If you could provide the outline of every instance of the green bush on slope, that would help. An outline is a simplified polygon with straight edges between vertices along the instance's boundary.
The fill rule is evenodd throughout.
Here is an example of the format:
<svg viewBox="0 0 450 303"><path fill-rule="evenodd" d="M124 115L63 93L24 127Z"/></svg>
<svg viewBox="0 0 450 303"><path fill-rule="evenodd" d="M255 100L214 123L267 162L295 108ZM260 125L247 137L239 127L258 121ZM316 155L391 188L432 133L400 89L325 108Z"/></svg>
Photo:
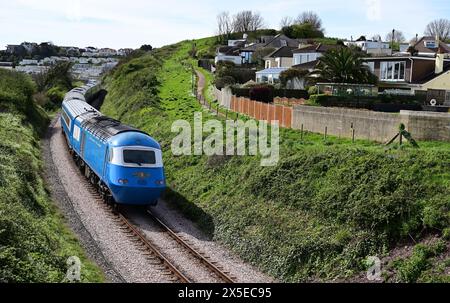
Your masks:
<svg viewBox="0 0 450 303"><path fill-rule="evenodd" d="M51 202L42 177L42 165L39 140L44 131L48 121L46 114L34 104L32 97L34 90L33 84L29 78L17 73L0 70L0 282L63 282L67 270L66 259L71 256L79 256L83 261L82 276L83 281L99 281L103 279L100 271L87 260L76 240L62 223L62 219L58 214Z"/></svg>
<svg viewBox="0 0 450 303"><path fill-rule="evenodd" d="M450 155L446 143L417 150L408 148L387 150L376 144L329 138L325 143L320 135L306 134L302 143L298 132L287 130L281 130L281 160L277 167L261 168L259 159L251 157L234 157L220 161L213 161L207 157L175 157L170 152L171 140L177 135L170 132L172 122L178 119L193 120L193 113L202 109L191 95L191 75L188 54L191 42L177 44L178 51L162 49L157 56L164 64L147 55L129 62L122 69L132 72L125 74L118 70L105 80L109 94L102 109L106 114L121 118L126 122L147 131L159 140L164 150L166 170L171 190L168 196L171 202L199 223L201 227L236 252L244 259L253 263L279 279L286 281L330 280L350 277L364 269L363 260L370 255L382 256L405 237L422 235L427 229L443 229L450 226ZM156 76L160 85L153 81L155 87L140 89L133 84L143 78ZM197 43L199 50L205 43L201 42ZM141 69L134 68L141 63Z"/></svg>

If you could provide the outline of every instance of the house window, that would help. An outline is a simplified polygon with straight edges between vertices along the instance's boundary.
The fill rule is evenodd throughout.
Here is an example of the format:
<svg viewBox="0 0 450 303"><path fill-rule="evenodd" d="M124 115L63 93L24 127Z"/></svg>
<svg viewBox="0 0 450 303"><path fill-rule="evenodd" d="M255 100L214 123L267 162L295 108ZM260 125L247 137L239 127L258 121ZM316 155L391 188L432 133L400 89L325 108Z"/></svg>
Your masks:
<svg viewBox="0 0 450 303"><path fill-rule="evenodd" d="M272 61L268 60L266 62L265 68L267 69L271 68L271 62Z"/></svg>
<svg viewBox="0 0 450 303"><path fill-rule="evenodd" d="M406 62L381 62L381 70L380 79L384 81L405 81Z"/></svg>
<svg viewBox="0 0 450 303"><path fill-rule="evenodd" d="M431 49L437 48L436 43L436 41L425 41L425 47L428 48L433 48Z"/></svg>

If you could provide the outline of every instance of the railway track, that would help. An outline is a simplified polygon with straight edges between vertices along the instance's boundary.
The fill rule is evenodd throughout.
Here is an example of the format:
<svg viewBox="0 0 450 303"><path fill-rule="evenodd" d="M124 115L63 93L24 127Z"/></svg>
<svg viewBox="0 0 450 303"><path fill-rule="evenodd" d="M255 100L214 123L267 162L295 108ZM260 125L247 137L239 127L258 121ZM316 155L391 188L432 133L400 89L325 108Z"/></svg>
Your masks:
<svg viewBox="0 0 450 303"><path fill-rule="evenodd" d="M150 262L156 266L160 266L165 275L173 277L169 281L180 283L196 283L184 273L170 260L169 260L151 240L147 238L141 230L127 219L118 209L106 203L98 191L88 180L83 180L90 193L94 196L96 201L108 212L108 216L118 224L121 230L127 234L144 254L148 258ZM146 214L149 219L161 228L163 232L169 236L188 253L195 258L220 280L224 283L234 283L234 278L230 276L230 273L226 272L215 262L211 261L209 257L198 251L184 239L171 229L161 220L154 215L151 211L147 210Z"/></svg>

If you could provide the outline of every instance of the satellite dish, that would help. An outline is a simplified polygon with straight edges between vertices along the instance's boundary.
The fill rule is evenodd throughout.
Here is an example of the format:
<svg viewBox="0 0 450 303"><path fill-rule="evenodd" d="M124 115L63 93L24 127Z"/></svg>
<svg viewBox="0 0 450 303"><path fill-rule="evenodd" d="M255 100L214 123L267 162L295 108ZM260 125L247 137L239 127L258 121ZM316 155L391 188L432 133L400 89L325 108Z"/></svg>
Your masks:
<svg viewBox="0 0 450 303"><path fill-rule="evenodd" d="M436 99L432 99L430 102L431 106L436 106L437 104L437 103Z"/></svg>

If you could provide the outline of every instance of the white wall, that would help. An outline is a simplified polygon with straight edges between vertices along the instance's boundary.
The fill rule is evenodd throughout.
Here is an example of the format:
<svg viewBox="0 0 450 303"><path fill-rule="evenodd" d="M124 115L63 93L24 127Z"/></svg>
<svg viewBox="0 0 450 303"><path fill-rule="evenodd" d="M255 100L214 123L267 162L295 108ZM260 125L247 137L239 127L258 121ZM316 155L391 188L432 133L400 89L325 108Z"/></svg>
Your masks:
<svg viewBox="0 0 450 303"><path fill-rule="evenodd" d="M294 63L292 64L296 65L311 62L316 60L322 56L322 55L323 54L314 52L312 53L295 53L294 56Z"/></svg>
<svg viewBox="0 0 450 303"><path fill-rule="evenodd" d="M215 57L215 62L216 64L221 61L225 61L232 62L236 65L241 65L242 63L242 58L239 56L233 56L219 55Z"/></svg>

